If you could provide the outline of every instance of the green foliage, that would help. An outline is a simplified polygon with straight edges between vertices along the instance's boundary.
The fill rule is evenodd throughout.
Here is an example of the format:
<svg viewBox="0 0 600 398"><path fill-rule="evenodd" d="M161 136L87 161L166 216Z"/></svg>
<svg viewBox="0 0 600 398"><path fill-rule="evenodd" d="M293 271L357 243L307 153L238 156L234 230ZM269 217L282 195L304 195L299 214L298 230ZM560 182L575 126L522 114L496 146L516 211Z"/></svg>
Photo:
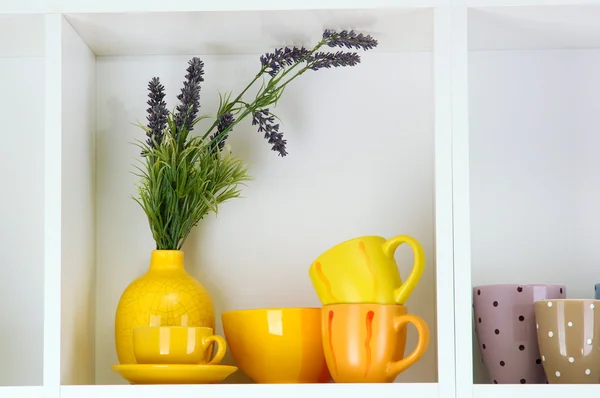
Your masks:
<svg viewBox="0 0 600 398"><path fill-rule="evenodd" d="M133 197L146 213L157 250L180 250L193 227L210 212L218 213L218 205L228 200L239 197L240 193L239 186L251 178L247 174L247 169L242 160L234 157L227 151L219 152L210 142L199 137L191 137L184 145L177 138L177 128L170 114L162 143L151 146L144 142L137 142L143 153L137 175L140 179L137 189L138 197Z"/></svg>

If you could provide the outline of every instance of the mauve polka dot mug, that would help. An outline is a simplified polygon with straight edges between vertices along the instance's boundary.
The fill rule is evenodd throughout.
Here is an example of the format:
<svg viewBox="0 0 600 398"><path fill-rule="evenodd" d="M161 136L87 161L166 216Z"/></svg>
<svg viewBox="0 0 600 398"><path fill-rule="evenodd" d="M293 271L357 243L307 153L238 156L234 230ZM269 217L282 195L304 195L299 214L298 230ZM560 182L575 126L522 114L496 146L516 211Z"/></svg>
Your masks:
<svg viewBox="0 0 600 398"><path fill-rule="evenodd" d="M550 384L596 384L600 382L600 348L598 344L600 337L600 300L569 299L565 300L550 299L535 302L535 312L539 347L543 365L546 375Z"/></svg>
<svg viewBox="0 0 600 398"><path fill-rule="evenodd" d="M566 287L562 285L540 284L498 284L492 285L477 286L473 288L473 302L475 330L483 361L494 384L541 384L547 382L538 348L534 308L534 304L537 300L566 298Z"/></svg>

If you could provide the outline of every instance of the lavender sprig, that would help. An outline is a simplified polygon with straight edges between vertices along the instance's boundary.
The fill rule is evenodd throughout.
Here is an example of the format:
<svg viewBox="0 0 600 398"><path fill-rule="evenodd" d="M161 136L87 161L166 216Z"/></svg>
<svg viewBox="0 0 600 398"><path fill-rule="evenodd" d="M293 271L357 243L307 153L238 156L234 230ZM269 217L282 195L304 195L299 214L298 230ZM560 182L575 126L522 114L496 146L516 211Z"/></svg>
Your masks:
<svg viewBox="0 0 600 398"><path fill-rule="evenodd" d="M146 143L151 148L155 148L155 146L160 145L164 136L164 129L166 128L167 122L168 111L166 107L164 87L157 76L151 79L148 85L148 95L149 99L147 102L149 108L147 108L147 118L149 131L145 132L148 137Z"/></svg>
<svg viewBox="0 0 600 398"><path fill-rule="evenodd" d="M356 53L339 51L334 53L330 52L318 52L307 58L308 68L309 69L316 71L323 68L339 67L354 66L360 63L360 56Z"/></svg>
<svg viewBox="0 0 600 398"><path fill-rule="evenodd" d="M180 100L181 104L176 107L175 123L180 130L191 130L193 122L196 118L199 108L200 83L204 81L203 75L204 73L204 64L199 58L195 57L188 62L189 66L186 70L188 72L185 76L186 80L180 94L176 97Z"/></svg>
<svg viewBox="0 0 600 398"><path fill-rule="evenodd" d="M225 142L228 137L231 128L225 135L221 134L234 124L235 120L231 113L226 113L220 116L219 122L217 126L217 130L214 134L210 136L211 145L212 149L216 148L220 151L222 151L225 145Z"/></svg>
<svg viewBox="0 0 600 398"><path fill-rule="evenodd" d="M323 39L329 47L344 47L350 49L356 49L369 50L377 47L378 41L369 35L359 34L352 30L349 31L345 30L338 32L328 29L323 32Z"/></svg>
<svg viewBox="0 0 600 398"><path fill-rule="evenodd" d="M268 140L268 143L272 145L272 150L278 152L280 156L285 157L288 153L286 150L287 140L283 139L283 133L279 133L279 124L276 124L274 116L270 113L268 108L255 111L253 115L252 125L258 125L258 132L264 132L264 138Z"/></svg>
<svg viewBox="0 0 600 398"><path fill-rule="evenodd" d="M264 70L267 73L272 77L276 75L279 70L283 67L292 65L300 61L308 55L310 54L310 51L303 47L300 48L296 47L291 48L287 47L277 49L272 53L268 53L260 57L260 60Z"/></svg>

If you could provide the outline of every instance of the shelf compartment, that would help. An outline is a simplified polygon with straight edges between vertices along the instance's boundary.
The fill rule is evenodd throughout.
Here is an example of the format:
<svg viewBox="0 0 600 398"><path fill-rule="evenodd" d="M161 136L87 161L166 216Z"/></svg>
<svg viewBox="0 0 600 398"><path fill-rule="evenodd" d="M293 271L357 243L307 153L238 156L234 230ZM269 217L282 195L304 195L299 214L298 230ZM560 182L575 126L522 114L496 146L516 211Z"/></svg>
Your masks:
<svg viewBox="0 0 600 398"><path fill-rule="evenodd" d="M470 269L460 265L455 270L461 288L457 290L457 336L461 336L457 350L458 361L464 363L467 354L472 357L474 383L489 383L473 331L471 309L471 291L467 286L503 283L554 283L567 284L567 298L594 298L593 286L599 276L594 271L598 251L592 238L599 232L596 221L599 215L596 205L600 192L593 186L600 176L596 171L599 165L593 151L600 143L595 132L598 109L595 93L600 87L595 71L600 65L600 7L580 6L481 8L468 10L468 57L470 205ZM564 391L558 386L475 386L475 392L502 394L508 391L534 395L539 392ZM460 386L465 382L467 369L462 368L463 375L456 380ZM468 246L458 243L454 250L463 251ZM472 345L472 353L463 348ZM459 218L458 223L469 222Z"/></svg>
<svg viewBox="0 0 600 398"><path fill-rule="evenodd" d="M206 72L201 95L201 113L216 111L219 90L239 90L256 72L260 55L279 45L312 44L324 27L351 28L378 36L383 48L362 55L362 63L355 68L307 74L288 90L276 109L288 138L290 156L278 159L248 121L230 136L233 152L247 160L254 179L244 191L244 197L222 205L218 220L213 215L206 218L184 247L187 269L208 287L215 302L217 333L222 334L219 314L227 309L320 306L308 277L308 265L324 250L346 239L367 234L387 236L405 233L415 236L423 245L427 254L426 271L407 305L410 312L423 317L431 329L431 342L425 357L396 380L437 389L437 321L435 296L434 151L433 10L382 9L370 10L250 12L246 13L70 14L63 18L63 123L71 114L84 115L62 127L63 148L79 147L78 156L62 158L63 199L72 198L63 208L63 251L79 248L63 260L61 381L67 394L71 385L126 384L110 367L117 362L114 344L114 317L118 299L127 285L147 269L153 244L144 213L131 198L136 180L131 171L140 151L131 142L144 137L143 131L130 123L145 118L147 81L158 74L167 89L167 106L173 107L185 73L187 60L195 55L202 56ZM216 44L196 39L186 42L182 34L204 20L220 22L198 30L204 36L229 38ZM165 23L156 50L142 42L148 27ZM409 274L413 258L407 248L401 248L397 256L404 278ZM249 383L241 371L226 379L224 383ZM409 328L408 350L416 343L416 333ZM419 388L397 383L398 387L377 386L372 388ZM278 282L265 284L265 273ZM225 29L238 23L235 33ZM223 363L231 364L234 360L228 355ZM103 394L112 387L97 387ZM246 18L254 24L240 24Z"/></svg>
<svg viewBox="0 0 600 398"><path fill-rule="evenodd" d="M3 320L0 329L0 386L37 386L42 384L44 337L44 132L45 110L44 101L45 83L44 68L45 30L44 17L40 15L0 15L0 118L2 125L0 132L3 147L0 158L0 168L3 172L2 204L0 211L3 265L0 269L0 300L3 304L0 315ZM10 389L0 389L0 394L17 394L30 389Z"/></svg>

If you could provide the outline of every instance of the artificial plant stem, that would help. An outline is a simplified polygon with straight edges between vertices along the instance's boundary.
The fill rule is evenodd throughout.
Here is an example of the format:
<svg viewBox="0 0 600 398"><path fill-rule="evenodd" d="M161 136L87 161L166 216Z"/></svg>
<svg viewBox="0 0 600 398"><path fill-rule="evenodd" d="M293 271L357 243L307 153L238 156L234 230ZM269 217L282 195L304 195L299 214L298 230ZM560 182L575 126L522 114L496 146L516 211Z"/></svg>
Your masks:
<svg viewBox="0 0 600 398"><path fill-rule="evenodd" d="M254 84L262 75L264 72L266 67L262 67L261 70L255 77L237 97L231 102L225 107L232 106L238 102L242 97ZM209 129L202 137L203 141L208 136L209 136L213 129L218 125L220 117L218 114L217 119ZM232 109L230 108L224 113L226 113Z"/></svg>

